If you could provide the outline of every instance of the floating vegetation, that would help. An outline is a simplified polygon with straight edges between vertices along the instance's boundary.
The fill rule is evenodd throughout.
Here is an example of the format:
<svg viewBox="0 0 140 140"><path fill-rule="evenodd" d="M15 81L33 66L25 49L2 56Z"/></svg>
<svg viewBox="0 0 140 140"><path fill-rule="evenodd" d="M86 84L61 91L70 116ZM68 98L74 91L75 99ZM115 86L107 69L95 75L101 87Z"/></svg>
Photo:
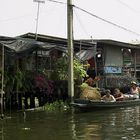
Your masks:
<svg viewBox="0 0 140 140"><path fill-rule="evenodd" d="M66 111L70 109L70 104L69 106L68 102L65 102L61 100L57 100L59 101L56 101L52 103L48 103L44 105L44 109L49 112L61 112Z"/></svg>

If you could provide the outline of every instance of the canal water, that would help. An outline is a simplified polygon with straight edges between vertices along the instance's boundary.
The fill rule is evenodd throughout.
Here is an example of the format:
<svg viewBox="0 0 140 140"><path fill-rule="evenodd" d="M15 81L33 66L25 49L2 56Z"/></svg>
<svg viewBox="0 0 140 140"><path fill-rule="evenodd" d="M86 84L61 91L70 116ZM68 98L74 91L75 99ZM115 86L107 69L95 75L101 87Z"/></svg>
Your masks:
<svg viewBox="0 0 140 140"><path fill-rule="evenodd" d="M6 114L6 118L0 121L0 139L3 140L140 140L140 106L135 107L131 107L115 109L105 110L99 110L87 112L83 112L75 110L69 111L67 112L49 113L45 111L26 111L26 115L22 111L20 112Z"/></svg>

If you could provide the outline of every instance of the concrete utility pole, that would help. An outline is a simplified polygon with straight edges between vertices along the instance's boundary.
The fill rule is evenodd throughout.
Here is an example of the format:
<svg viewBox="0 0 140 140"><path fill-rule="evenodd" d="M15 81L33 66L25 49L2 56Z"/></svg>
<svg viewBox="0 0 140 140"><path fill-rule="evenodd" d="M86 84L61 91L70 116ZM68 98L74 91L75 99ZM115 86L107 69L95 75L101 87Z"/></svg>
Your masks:
<svg viewBox="0 0 140 140"><path fill-rule="evenodd" d="M67 0L67 30L68 46L68 57L69 61L68 74L68 93L71 98L71 102L73 102L74 94L74 77L73 62L73 9L72 0Z"/></svg>
<svg viewBox="0 0 140 140"><path fill-rule="evenodd" d="M45 3L45 1L43 0L35 0L33 1L38 3L37 15L36 22L36 29L35 36L35 40L37 40L37 35L38 27L39 15L40 3Z"/></svg>

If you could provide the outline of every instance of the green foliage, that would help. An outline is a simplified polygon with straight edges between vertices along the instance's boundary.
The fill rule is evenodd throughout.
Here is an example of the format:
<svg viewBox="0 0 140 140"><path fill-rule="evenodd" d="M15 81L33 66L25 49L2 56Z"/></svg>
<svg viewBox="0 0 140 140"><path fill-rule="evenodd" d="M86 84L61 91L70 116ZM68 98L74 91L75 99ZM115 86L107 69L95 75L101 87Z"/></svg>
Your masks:
<svg viewBox="0 0 140 140"><path fill-rule="evenodd" d="M67 57L62 57L58 59L57 59L55 63L53 64L55 68L54 72L52 74L55 79L62 80L67 80L68 78L68 61ZM79 79L87 76L86 70L85 69L83 65L80 61L79 59L74 58L73 63L74 67L73 65L74 69L74 79Z"/></svg>
<svg viewBox="0 0 140 140"><path fill-rule="evenodd" d="M5 71L5 75L3 76L5 76L4 81L5 89L4 89L7 96L8 98L10 94L10 93L14 91L18 92L19 91L31 91L33 88L33 75L30 73L32 72L22 71L18 68L15 73L14 71L11 75L11 72Z"/></svg>
<svg viewBox="0 0 140 140"><path fill-rule="evenodd" d="M23 74L24 76L22 80L23 84L22 85L22 89L25 91L32 91L33 90L34 82L34 77L35 77L33 72L29 71L23 71Z"/></svg>
<svg viewBox="0 0 140 140"><path fill-rule="evenodd" d="M59 80L63 80L67 79L68 75L68 71L67 73L68 69L68 66L67 57L63 57L59 58L56 60L55 61L53 64L54 70L52 73L52 74L51 78L55 80L55 79Z"/></svg>
<svg viewBox="0 0 140 140"><path fill-rule="evenodd" d="M86 77L88 76L85 69L83 65L80 61L80 60L75 58L74 61L74 78L77 79L81 78Z"/></svg>
<svg viewBox="0 0 140 140"><path fill-rule="evenodd" d="M63 100L58 100L60 101L56 101L52 103L47 103L44 107L46 111L51 112L59 112L68 111L66 110L70 109L70 107L68 103L66 102L61 101Z"/></svg>
<svg viewBox="0 0 140 140"><path fill-rule="evenodd" d="M23 72L18 68L14 77L13 76L14 80L14 84L16 91L19 91L23 86L23 80L25 76Z"/></svg>

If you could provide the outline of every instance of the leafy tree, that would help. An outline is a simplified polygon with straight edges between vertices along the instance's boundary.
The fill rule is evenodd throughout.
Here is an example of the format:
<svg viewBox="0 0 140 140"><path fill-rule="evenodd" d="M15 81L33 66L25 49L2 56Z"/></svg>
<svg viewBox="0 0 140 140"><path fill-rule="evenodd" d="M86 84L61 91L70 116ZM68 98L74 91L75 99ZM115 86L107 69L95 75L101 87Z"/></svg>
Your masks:
<svg viewBox="0 0 140 140"><path fill-rule="evenodd" d="M67 80L68 78L68 60L66 56L64 57L62 57L58 59L57 60L54 64L55 65L55 69L52 75L53 75L55 79L57 78L59 80ZM78 59L74 57L73 63L74 67L73 65L74 69L74 79L77 80L81 80L82 78L87 76L87 74L82 62Z"/></svg>

